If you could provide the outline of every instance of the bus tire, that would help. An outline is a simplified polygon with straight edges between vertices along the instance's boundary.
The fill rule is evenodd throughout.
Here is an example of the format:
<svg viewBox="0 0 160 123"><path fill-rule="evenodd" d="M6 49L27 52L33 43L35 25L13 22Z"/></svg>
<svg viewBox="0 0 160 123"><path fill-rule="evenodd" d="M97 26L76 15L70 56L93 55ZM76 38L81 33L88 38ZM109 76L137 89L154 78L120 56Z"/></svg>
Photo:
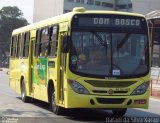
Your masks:
<svg viewBox="0 0 160 123"><path fill-rule="evenodd" d="M54 90L50 92L50 96L48 97L52 98L50 100L50 110L57 115L61 115L62 114L64 109L56 104L55 90L54 92Z"/></svg>
<svg viewBox="0 0 160 123"><path fill-rule="evenodd" d="M29 102L30 102L30 98L26 96L26 90L24 80L23 78L21 85L21 97L22 101L26 103Z"/></svg>
<svg viewBox="0 0 160 123"><path fill-rule="evenodd" d="M123 117L127 111L127 108L123 108L121 109L112 109L112 112L115 117Z"/></svg>

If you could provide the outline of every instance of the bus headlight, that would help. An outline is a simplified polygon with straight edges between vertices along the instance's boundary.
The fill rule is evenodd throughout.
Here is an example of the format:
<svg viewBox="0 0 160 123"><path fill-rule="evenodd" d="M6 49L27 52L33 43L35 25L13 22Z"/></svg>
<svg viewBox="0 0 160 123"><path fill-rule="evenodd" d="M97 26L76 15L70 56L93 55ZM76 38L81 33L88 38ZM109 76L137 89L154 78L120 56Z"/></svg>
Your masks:
<svg viewBox="0 0 160 123"><path fill-rule="evenodd" d="M147 90L149 86L149 82L145 82L139 86L133 91L131 95L139 95L144 94Z"/></svg>
<svg viewBox="0 0 160 123"><path fill-rule="evenodd" d="M83 86L79 83L75 81L71 80L68 80L69 83L71 87L76 93L83 94L89 94L89 91Z"/></svg>

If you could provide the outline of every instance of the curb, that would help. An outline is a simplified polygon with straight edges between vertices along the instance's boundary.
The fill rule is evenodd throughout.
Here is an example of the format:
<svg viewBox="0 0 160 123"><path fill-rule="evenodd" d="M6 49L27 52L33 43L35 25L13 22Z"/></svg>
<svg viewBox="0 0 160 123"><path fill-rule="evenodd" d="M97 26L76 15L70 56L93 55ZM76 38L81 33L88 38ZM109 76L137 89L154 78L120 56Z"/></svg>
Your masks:
<svg viewBox="0 0 160 123"><path fill-rule="evenodd" d="M151 96L150 99L156 101L160 102L160 98L156 98L155 96Z"/></svg>
<svg viewBox="0 0 160 123"><path fill-rule="evenodd" d="M7 74L9 74L9 69L5 68L0 68L0 71L3 71Z"/></svg>

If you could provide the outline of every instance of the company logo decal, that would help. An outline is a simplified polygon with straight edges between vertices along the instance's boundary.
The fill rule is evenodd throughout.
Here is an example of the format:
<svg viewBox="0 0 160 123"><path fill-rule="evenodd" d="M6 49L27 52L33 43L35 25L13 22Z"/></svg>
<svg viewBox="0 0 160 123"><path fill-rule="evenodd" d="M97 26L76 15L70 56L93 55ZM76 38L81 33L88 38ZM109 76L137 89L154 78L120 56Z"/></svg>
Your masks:
<svg viewBox="0 0 160 123"><path fill-rule="evenodd" d="M34 79L34 83L41 84L46 84L47 80L47 59L45 58L37 58L35 59L34 60L34 70L33 75Z"/></svg>

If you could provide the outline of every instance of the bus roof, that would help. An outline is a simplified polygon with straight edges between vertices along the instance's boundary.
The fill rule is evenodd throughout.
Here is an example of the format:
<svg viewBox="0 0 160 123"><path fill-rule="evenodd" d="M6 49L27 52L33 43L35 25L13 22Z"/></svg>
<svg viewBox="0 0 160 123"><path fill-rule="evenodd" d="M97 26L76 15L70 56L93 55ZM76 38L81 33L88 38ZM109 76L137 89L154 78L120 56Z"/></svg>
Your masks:
<svg viewBox="0 0 160 123"><path fill-rule="evenodd" d="M39 28L51 25L63 22L71 21L71 18L76 14L96 14L94 13L99 14L112 14L119 15L134 16L145 17L144 15L136 13L125 12L115 11L110 11L94 10L85 10L85 8L81 7L77 7L73 9L74 10L65 14L60 15L47 19L34 23L31 24L20 28L16 29L12 32L12 35L15 35L19 33L24 31L25 32Z"/></svg>

